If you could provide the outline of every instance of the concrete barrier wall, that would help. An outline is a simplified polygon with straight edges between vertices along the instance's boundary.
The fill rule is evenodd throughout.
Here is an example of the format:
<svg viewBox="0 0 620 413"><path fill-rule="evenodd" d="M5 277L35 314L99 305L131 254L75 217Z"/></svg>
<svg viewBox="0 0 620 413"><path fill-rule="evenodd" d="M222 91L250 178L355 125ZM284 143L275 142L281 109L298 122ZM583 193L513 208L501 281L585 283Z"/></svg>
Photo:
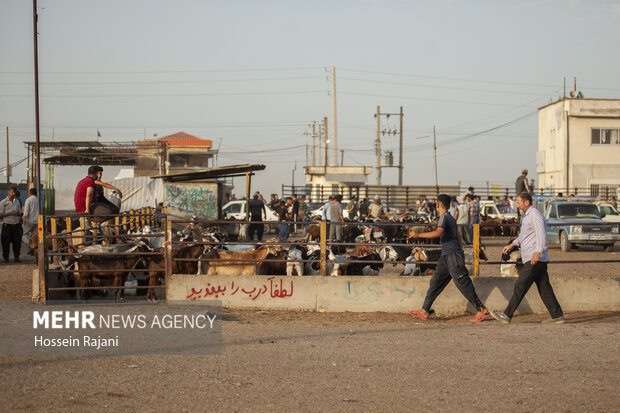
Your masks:
<svg viewBox="0 0 620 413"><path fill-rule="evenodd" d="M224 307L233 308L275 309L339 312L349 311L354 312L403 312L421 307L428 287L430 277L331 277L309 276L300 277L272 276L217 276L195 275L173 275L168 279L167 300L204 300L215 299L222 300ZM554 278L552 282L557 298L565 311L620 311L620 277L603 278ZM516 278L478 277L472 280L481 299L490 310L504 310L511 296ZM475 311L451 282L433 305L433 309L439 314L459 314ZM547 312L534 284L517 310L522 314Z"/></svg>

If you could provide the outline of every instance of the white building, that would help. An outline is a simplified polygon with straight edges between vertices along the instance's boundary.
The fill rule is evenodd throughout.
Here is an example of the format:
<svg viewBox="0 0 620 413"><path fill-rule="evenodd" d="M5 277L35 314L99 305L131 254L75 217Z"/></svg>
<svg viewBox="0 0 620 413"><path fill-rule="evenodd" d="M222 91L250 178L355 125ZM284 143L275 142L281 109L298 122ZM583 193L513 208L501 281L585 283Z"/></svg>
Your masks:
<svg viewBox="0 0 620 413"><path fill-rule="evenodd" d="M615 193L620 183L620 99L601 99L567 98L539 108L539 133L537 158L538 188L544 188L553 193L562 192L566 195L573 193L597 195L607 191Z"/></svg>

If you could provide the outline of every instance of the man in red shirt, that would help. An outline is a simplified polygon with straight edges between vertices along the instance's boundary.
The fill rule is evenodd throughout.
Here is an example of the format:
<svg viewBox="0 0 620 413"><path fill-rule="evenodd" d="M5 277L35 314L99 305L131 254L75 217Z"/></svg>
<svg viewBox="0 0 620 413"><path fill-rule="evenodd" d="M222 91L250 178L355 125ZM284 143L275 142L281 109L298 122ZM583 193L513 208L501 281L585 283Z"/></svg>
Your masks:
<svg viewBox="0 0 620 413"><path fill-rule="evenodd" d="M75 191L74 196L75 212L90 214L92 205L97 202L96 193L95 182L97 175L98 169L95 165L88 168L88 176L78 182Z"/></svg>

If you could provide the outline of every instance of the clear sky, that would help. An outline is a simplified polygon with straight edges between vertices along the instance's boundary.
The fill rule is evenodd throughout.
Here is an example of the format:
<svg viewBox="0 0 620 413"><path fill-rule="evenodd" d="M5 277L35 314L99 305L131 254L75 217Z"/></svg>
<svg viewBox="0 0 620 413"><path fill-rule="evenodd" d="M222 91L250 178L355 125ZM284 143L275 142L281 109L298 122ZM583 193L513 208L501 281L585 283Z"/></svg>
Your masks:
<svg viewBox="0 0 620 413"><path fill-rule="evenodd" d="M220 150L218 164L264 163L268 169L257 174L254 188L264 193L279 192L281 183L289 183L296 163L295 184L302 184L310 123L331 115L330 85L325 68L336 66L339 147L345 150L345 165L374 165L375 106L394 113L404 106L404 184L434 184L432 129L437 125L439 184L483 185L490 183L510 185L524 167L534 172L537 143L537 108L562 95L564 77L570 92L575 75L578 89L587 97L620 99L620 1L408 1L404 0L332 1L237 1L39 0L39 49L42 140L95 140L98 128L104 141L125 141L169 134L181 130L212 140ZM27 0L0 0L0 126L11 128L11 163L26 157L23 141L34 140L32 2ZM73 186L84 171L63 167L57 171L57 186ZM382 149L393 151L397 160L398 138L385 136ZM397 184L395 168L383 171L383 184ZM14 169L14 181L25 178L25 162ZM385 128L398 129L397 117L391 117ZM245 191L240 181L236 193ZM6 153L0 149L1 165Z"/></svg>

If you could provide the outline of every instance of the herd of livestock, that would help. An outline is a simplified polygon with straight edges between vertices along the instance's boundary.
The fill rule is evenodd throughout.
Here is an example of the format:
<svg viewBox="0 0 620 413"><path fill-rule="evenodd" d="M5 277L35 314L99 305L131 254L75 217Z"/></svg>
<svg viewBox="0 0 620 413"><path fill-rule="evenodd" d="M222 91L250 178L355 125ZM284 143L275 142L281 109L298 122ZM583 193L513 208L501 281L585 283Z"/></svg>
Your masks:
<svg viewBox="0 0 620 413"><path fill-rule="evenodd" d="M411 244L409 238L410 231L423 232L435 230L434 223L426 217L393 214L371 222L343 222L342 242L330 242L326 245L324 262L319 237L320 229L318 221L303 226L304 238L282 243L276 237L259 243L231 237L230 225L247 225L242 223L215 223L196 221L185 222L179 231L173 232L170 241L165 241L163 225L156 229L149 225L117 229L116 236L110 236L105 223L85 232L82 227L72 231L71 236L58 224L57 236L46 236L46 260L55 262L50 268L55 268L62 285L77 288L78 298L85 300L90 293L113 293L115 300L123 300L127 278L133 278L147 290L146 297L149 301L156 301L155 290L165 278L166 271L173 274L240 275L274 275L307 276L324 274L330 276L377 276L385 266L393 267L390 271L404 276L431 275L440 256L439 239L426 240L427 244ZM504 229L493 223L493 234L504 233ZM38 248L38 234L31 239L31 248ZM473 252L466 251L465 262L473 262ZM481 246L479 256L481 260L486 260L485 248ZM165 253L168 242L171 248L168 260ZM81 230L82 237L77 240L75 234ZM501 270L513 274L515 269ZM507 226L507 235L513 227ZM512 255L511 262L518 257Z"/></svg>

